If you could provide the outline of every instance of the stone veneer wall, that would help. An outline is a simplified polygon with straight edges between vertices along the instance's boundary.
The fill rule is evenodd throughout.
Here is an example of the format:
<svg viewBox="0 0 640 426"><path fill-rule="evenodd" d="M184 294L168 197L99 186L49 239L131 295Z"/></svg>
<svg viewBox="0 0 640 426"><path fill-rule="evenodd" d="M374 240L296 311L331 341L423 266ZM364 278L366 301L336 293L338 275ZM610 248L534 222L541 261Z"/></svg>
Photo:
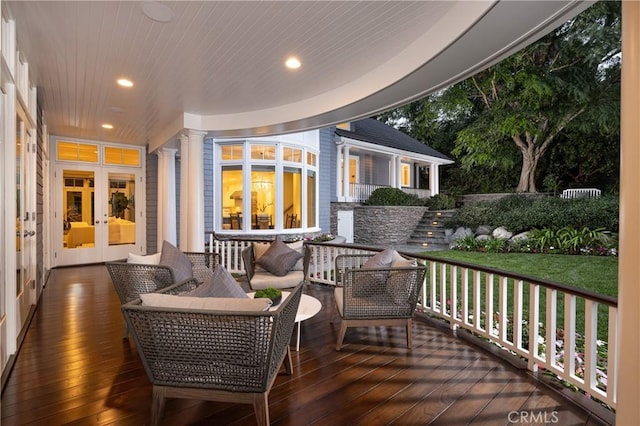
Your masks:
<svg viewBox="0 0 640 426"><path fill-rule="evenodd" d="M331 232L337 235L337 211L344 210L354 210L354 244L396 244L405 243L421 220L424 213L429 208L413 206L364 206L357 203L331 203Z"/></svg>

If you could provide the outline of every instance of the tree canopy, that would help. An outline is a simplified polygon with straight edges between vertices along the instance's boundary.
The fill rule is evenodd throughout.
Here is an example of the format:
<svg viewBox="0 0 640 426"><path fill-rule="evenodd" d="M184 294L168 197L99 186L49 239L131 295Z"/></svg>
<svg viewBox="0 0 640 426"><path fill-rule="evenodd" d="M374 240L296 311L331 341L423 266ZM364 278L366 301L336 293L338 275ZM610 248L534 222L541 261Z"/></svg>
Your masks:
<svg viewBox="0 0 640 426"><path fill-rule="evenodd" d="M560 174L580 184L602 166L586 159L585 155L594 155L593 149L608 149L607 144L616 144L619 131L620 75L621 58L620 51L620 2L598 2L551 33L499 63L469 78L421 100L383 114L382 120L397 124L414 137L427 143L435 149L454 156L466 172L483 170L510 176L520 167L516 192L537 192L536 172L542 158L560 141L568 146L555 151L556 161L566 155L572 164ZM583 170L575 169L577 160ZM610 149L617 152L616 145Z"/></svg>

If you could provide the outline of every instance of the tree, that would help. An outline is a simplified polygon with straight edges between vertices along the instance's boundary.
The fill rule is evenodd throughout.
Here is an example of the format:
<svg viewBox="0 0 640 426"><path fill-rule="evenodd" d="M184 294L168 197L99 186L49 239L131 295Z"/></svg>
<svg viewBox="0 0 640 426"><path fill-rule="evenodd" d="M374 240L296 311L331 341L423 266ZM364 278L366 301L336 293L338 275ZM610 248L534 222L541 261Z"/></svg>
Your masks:
<svg viewBox="0 0 640 426"><path fill-rule="evenodd" d="M457 134L451 154L459 158L462 167L469 170L481 167L508 171L520 162L521 170L516 192L536 192L536 171L540 161L561 133L575 133L608 135L619 130L620 38L620 2L599 2L553 32L501 62L465 80L415 103L384 115L383 119L402 123L401 116L408 116L404 126L412 136L428 141L437 131L437 127L453 122L465 124ZM513 155L515 146L521 158ZM570 143L581 143L573 139Z"/></svg>

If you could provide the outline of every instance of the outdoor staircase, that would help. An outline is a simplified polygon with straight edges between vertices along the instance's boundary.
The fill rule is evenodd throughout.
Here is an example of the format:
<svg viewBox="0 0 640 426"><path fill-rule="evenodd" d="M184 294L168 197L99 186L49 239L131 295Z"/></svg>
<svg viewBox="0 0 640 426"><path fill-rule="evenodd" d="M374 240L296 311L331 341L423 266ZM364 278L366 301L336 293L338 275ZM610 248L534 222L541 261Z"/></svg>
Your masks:
<svg viewBox="0 0 640 426"><path fill-rule="evenodd" d="M442 211L426 211L406 243L409 245L418 245L430 250L441 250L448 249L449 245L445 238L445 229L443 223L444 220L453 216L455 210L444 210Z"/></svg>

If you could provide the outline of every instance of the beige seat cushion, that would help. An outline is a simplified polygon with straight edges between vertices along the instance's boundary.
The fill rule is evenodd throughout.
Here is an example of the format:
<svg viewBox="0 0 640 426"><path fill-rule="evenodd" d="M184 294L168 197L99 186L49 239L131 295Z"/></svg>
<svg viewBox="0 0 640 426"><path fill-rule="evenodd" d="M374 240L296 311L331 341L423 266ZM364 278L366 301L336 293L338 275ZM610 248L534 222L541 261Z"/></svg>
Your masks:
<svg viewBox="0 0 640 426"><path fill-rule="evenodd" d="M201 309L221 311L263 311L267 309L271 306L271 301L267 299L237 298L209 297L193 297L181 296L157 293L147 293L140 295L144 306L164 308Z"/></svg>
<svg viewBox="0 0 640 426"><path fill-rule="evenodd" d="M266 271L261 271L255 273L251 280L251 287L255 290L267 288L280 288L278 289L295 287L299 283L304 280L304 275L303 271L290 271L287 275L280 277L274 275Z"/></svg>

